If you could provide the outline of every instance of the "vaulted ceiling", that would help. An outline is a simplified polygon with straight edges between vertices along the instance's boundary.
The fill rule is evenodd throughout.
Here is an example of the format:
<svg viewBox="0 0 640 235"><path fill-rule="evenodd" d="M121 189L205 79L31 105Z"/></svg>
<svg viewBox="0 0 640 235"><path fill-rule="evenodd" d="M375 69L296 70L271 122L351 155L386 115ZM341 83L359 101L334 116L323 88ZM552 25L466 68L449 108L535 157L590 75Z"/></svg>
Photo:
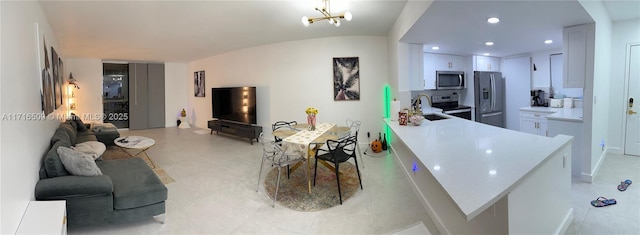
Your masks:
<svg viewBox="0 0 640 235"><path fill-rule="evenodd" d="M353 21L345 22L338 28L323 21L304 27L301 22L301 16L319 17L319 13L313 10L313 0L286 1L262 0L234 1L105 1L85 0L81 1L40 1L41 6L56 36L63 57L82 57L118 60L168 61L187 62L239 49L274 43L314 38L340 36L386 36L407 2L406 0L362 0L358 1L332 0L332 12L339 13L347 10L353 13ZM423 44L430 48L432 44L438 44L441 49L437 53L473 54L485 52L484 41L489 40L496 41L490 53L496 57L550 48L539 40L550 38L555 41L555 47L561 47L561 27L593 21L577 1L539 1L535 0L501 1L470 0L466 1L442 0L435 1L425 13L403 38L403 42ZM604 4L615 21L640 17L640 0L605 0ZM499 16L502 20L499 24L488 26L484 20L489 16ZM327 47L331 45L317 45Z"/></svg>

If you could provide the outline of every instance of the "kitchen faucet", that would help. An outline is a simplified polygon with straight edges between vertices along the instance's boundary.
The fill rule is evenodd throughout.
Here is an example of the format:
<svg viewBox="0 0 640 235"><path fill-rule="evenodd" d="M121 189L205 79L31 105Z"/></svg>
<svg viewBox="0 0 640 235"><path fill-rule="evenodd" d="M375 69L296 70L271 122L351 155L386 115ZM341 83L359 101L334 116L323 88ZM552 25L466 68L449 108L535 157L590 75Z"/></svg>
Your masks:
<svg viewBox="0 0 640 235"><path fill-rule="evenodd" d="M414 109L414 114L417 114L422 115L421 101L421 97L426 97L430 107L432 104L431 97L426 94L419 94L414 100L412 103L412 105Z"/></svg>

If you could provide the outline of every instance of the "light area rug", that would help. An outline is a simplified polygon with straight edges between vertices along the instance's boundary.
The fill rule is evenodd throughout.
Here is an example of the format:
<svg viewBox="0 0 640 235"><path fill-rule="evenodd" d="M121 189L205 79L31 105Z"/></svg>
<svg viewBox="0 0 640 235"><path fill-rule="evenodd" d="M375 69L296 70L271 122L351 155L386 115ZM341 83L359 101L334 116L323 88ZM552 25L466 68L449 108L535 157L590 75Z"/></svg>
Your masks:
<svg viewBox="0 0 640 235"><path fill-rule="evenodd" d="M166 173L158 164L154 162L155 164L151 164L150 160L143 154L141 154L137 156L142 159L150 166L155 165L155 168L152 168L153 171L164 184L167 185L176 181ZM107 149L102 156L103 160L112 160L130 158L132 157L117 146L108 146Z"/></svg>
<svg viewBox="0 0 640 235"><path fill-rule="evenodd" d="M210 134L211 132L211 130L207 129L197 129L199 130L195 130L194 133L199 134Z"/></svg>
<svg viewBox="0 0 640 235"><path fill-rule="evenodd" d="M312 190L310 194L308 191L308 185L306 176L307 172L307 165L304 164L290 174L290 179L287 178L287 170L283 167L281 172L280 185L278 193L277 203L284 207L298 211L317 211L330 208L334 206L340 205L337 183L335 173L320 163L317 169L316 185L313 187L313 170L314 160L311 160L311 174ZM339 168L341 173L340 178L343 204L357 192L360 188L355 165L349 162L341 163ZM277 168L273 168L264 179L265 189L272 201L275 194L276 183L277 179ZM265 170L269 169L269 166L265 164Z"/></svg>

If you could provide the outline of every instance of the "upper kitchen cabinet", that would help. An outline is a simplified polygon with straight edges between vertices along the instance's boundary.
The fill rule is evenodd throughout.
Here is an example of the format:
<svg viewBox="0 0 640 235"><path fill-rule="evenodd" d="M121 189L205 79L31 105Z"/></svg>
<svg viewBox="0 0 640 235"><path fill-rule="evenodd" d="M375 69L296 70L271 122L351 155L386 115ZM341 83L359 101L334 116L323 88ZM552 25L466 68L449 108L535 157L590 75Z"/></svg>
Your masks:
<svg viewBox="0 0 640 235"><path fill-rule="evenodd" d="M473 56L473 65L474 71L500 71L500 58L484 56Z"/></svg>
<svg viewBox="0 0 640 235"><path fill-rule="evenodd" d="M428 53L424 53L424 89L436 89L436 71L464 71L464 57L462 56L441 54Z"/></svg>
<svg viewBox="0 0 640 235"><path fill-rule="evenodd" d="M460 71L464 70L464 57L462 56L452 55L440 54L436 54L437 59L436 66L436 70L445 71Z"/></svg>
<svg viewBox="0 0 640 235"><path fill-rule="evenodd" d="M409 44L409 81L410 89L416 91L420 91L426 89L425 86L424 70L423 65L425 65L423 55L424 54L423 49L423 45L419 44Z"/></svg>
<svg viewBox="0 0 640 235"><path fill-rule="evenodd" d="M564 69L563 76L563 88L583 88L585 83L585 78L587 73L587 69L591 69L593 67L594 59L595 37L595 24L594 23L567 27L563 29L563 65Z"/></svg>

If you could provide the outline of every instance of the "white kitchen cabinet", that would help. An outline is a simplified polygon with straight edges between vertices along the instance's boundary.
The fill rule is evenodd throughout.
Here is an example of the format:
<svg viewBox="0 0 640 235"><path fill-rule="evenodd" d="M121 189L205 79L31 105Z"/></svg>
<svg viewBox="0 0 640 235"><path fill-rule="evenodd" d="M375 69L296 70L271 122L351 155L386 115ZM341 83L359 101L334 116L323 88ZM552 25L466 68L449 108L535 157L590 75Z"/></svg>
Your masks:
<svg viewBox="0 0 640 235"><path fill-rule="evenodd" d="M421 91L425 89L424 70L423 65L424 67L424 59L423 44L409 44L409 63L410 67L409 72L410 84L410 90L415 91Z"/></svg>
<svg viewBox="0 0 640 235"><path fill-rule="evenodd" d="M548 123L546 117L553 113L546 112L524 111L520 111L520 131L523 132L544 136L548 136Z"/></svg>
<svg viewBox="0 0 640 235"><path fill-rule="evenodd" d="M593 73L588 71L588 70L593 68L594 58L595 36L595 24L591 23L563 28L563 88L583 88L585 83L586 76Z"/></svg>
<svg viewBox="0 0 640 235"><path fill-rule="evenodd" d="M436 89L436 71L464 71L464 57L462 56L441 54L428 53L424 53L423 63L424 75L424 89Z"/></svg>
<svg viewBox="0 0 640 235"><path fill-rule="evenodd" d="M464 57L462 56L453 55L441 54L436 54L437 56L436 70L445 71L463 71L464 69Z"/></svg>
<svg viewBox="0 0 640 235"><path fill-rule="evenodd" d="M500 71L500 58L484 56L474 56L473 59L473 65L474 71Z"/></svg>

